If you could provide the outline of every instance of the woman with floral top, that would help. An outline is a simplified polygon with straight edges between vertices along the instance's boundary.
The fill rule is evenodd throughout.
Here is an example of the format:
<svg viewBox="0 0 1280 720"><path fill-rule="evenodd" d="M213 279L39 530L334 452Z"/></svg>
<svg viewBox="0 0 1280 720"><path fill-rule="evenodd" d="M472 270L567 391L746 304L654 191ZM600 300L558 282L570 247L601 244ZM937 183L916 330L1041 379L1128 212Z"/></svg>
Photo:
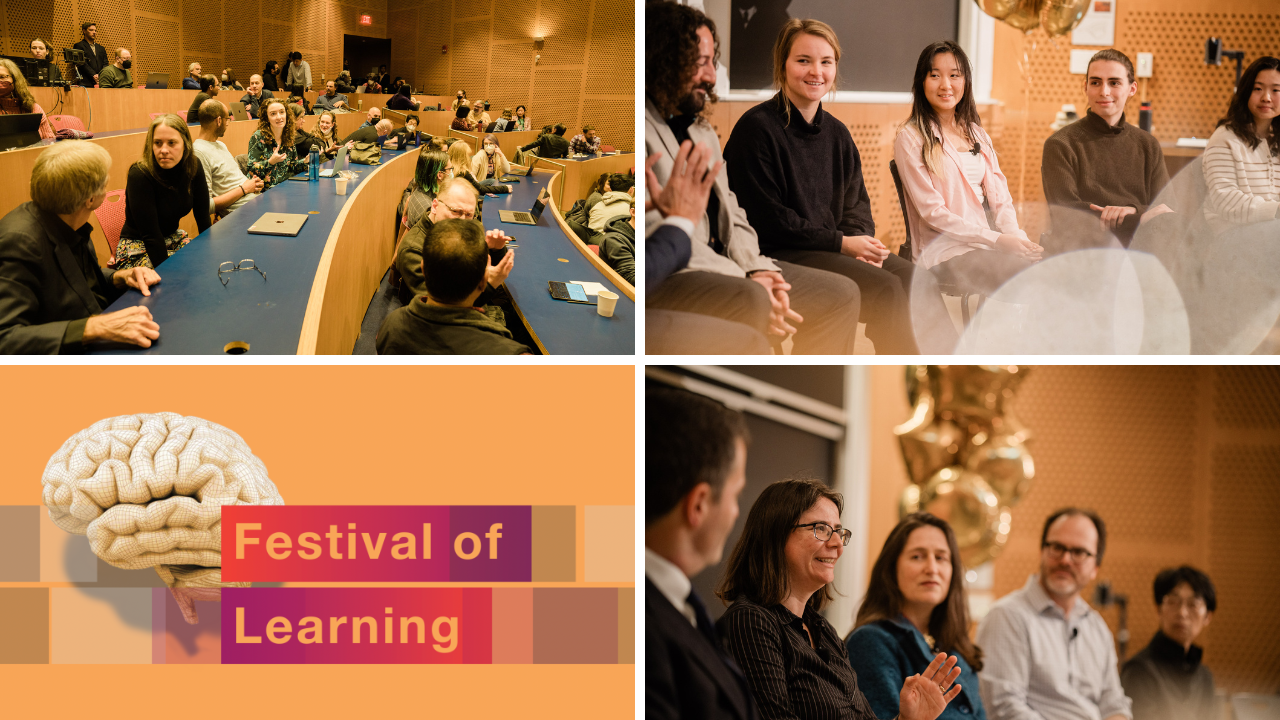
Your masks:
<svg viewBox="0 0 1280 720"><path fill-rule="evenodd" d="M294 145L295 125L293 117L283 99L273 97L265 103L261 110L258 128L250 138L248 154L248 173L264 180L264 191L304 169L307 161L298 159Z"/></svg>

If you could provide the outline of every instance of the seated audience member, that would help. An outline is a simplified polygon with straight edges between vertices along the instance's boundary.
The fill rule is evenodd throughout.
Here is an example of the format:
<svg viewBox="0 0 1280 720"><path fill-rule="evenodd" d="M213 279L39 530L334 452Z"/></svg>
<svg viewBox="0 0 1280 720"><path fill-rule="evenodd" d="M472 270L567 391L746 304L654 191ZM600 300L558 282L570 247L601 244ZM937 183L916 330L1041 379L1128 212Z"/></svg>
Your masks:
<svg viewBox="0 0 1280 720"><path fill-rule="evenodd" d="M317 116L316 130L310 135L319 145L320 151L326 159L332 159L343 145L336 136L336 115L331 111L323 111ZM352 148L355 143L347 143L348 151Z"/></svg>
<svg viewBox="0 0 1280 720"><path fill-rule="evenodd" d="M52 82L61 82L63 78L61 71L54 58L50 58L48 44L40 38L36 38L31 41L30 46L31 53L34 58L42 60L49 60L49 80Z"/></svg>
<svg viewBox="0 0 1280 720"><path fill-rule="evenodd" d="M495 180L511 173L510 163L498 145L497 137L493 134L486 134L482 141L483 145L473 158L470 166L472 174L481 182L491 178Z"/></svg>
<svg viewBox="0 0 1280 720"><path fill-rule="evenodd" d="M240 98L240 102L243 103L246 112L251 118L258 119L260 114L261 106L264 101L275 97L271 90L264 89L262 76L255 74L250 77L248 89L245 95Z"/></svg>
<svg viewBox="0 0 1280 720"><path fill-rule="evenodd" d="M111 163L110 154L97 143L65 142L50 146L36 157L30 179L30 200L19 205L0 220L0 354L39 354L80 353L96 342L117 342L149 347L160 331L147 307L137 306L106 314L101 312L131 287L148 296L150 287L160 282L160 276L152 268L99 269L91 236L90 217L105 199Z"/></svg>
<svg viewBox="0 0 1280 720"><path fill-rule="evenodd" d="M284 100L276 97L264 102L257 129L250 138L248 150L248 165L250 174L263 180L265 190L272 187L306 168L307 160L297 156L295 145L296 124L293 116Z"/></svg>
<svg viewBox="0 0 1280 720"><path fill-rule="evenodd" d="M434 196L424 212L418 212L418 220L410 225L397 246L393 264L401 280L399 296L404 303L426 291L424 277L421 271L423 244L433 224L446 219L473 219L476 214L477 193L469 183L437 176L437 184Z"/></svg>
<svg viewBox="0 0 1280 720"><path fill-rule="evenodd" d="M690 720L752 720L758 716L741 671L725 651L701 599L692 586L691 578L720 562L726 541L738 515L739 497L746 484L746 458L750 435L742 415L712 400L681 389L655 388L646 390L645 569L645 705L647 718Z"/></svg>
<svg viewBox="0 0 1280 720"><path fill-rule="evenodd" d="M1149 133L1125 121L1125 104L1138 91L1130 58L1115 49L1104 49L1091 56L1084 85L1089 108L1083 118L1057 131L1045 141L1042 162L1042 178L1045 196L1050 208L1051 229L1048 240L1054 253L1086 247L1104 247L1111 243L1111 234L1128 248L1140 224L1171 209L1164 205L1151 206L1169 179L1159 142Z"/></svg>
<svg viewBox="0 0 1280 720"><path fill-rule="evenodd" d="M39 128L40 137L50 139L56 137L56 132L41 106L36 102L25 78L13 61L0 57L0 114L17 114L34 113L42 116Z"/></svg>
<svg viewBox="0 0 1280 720"><path fill-rule="evenodd" d="M200 109L204 102L212 98L216 98L220 91L220 85L218 80L212 75L202 75L199 80L199 91L187 113L186 120L190 123L199 121L199 115Z"/></svg>
<svg viewBox="0 0 1280 720"><path fill-rule="evenodd" d="M231 68L223 68L220 79L223 87L243 92L245 89L237 80L235 74Z"/></svg>
<svg viewBox="0 0 1280 720"><path fill-rule="evenodd" d="M529 120L527 116L527 108L523 105L519 105L515 108L514 117L514 125L507 128L507 131L526 131L530 129Z"/></svg>
<svg viewBox="0 0 1280 720"><path fill-rule="evenodd" d="M602 139L596 135L594 126L590 125L584 125L582 133L574 136L570 143L571 151L575 154L599 154Z"/></svg>
<svg viewBox="0 0 1280 720"><path fill-rule="evenodd" d="M280 63L275 60L269 60L260 76L264 87L268 90L275 92L280 90L278 79L280 72ZM252 76L250 81L252 84Z"/></svg>
<svg viewBox="0 0 1280 720"><path fill-rule="evenodd" d="M968 637L969 613L964 584L964 572L955 535L949 524L929 513L914 513L902 519L889 535L873 567L867 593L857 613L854 630L846 640L846 649L859 686L877 718L891 718L898 713L899 693L907 677L923 671L938 651L956 656L956 667L961 671L957 681L962 690L939 717L948 720L986 720L976 672L981 670L983 653Z"/></svg>
<svg viewBox="0 0 1280 720"><path fill-rule="evenodd" d="M309 63L302 59L302 54L295 50L290 56L290 62L286 70L286 75L282 89L300 95L310 90L312 83L311 73Z"/></svg>
<svg viewBox="0 0 1280 720"><path fill-rule="evenodd" d="M389 135L389 140L395 140L398 148L403 149L411 144L417 146L422 144L423 140L423 134L419 130L420 117L415 114L407 114L404 126L396 129Z"/></svg>
<svg viewBox="0 0 1280 720"><path fill-rule="evenodd" d="M100 88L110 88L125 89L133 87L133 78L131 72L131 52L124 48L118 48L114 54L114 62L101 70L98 83Z"/></svg>
<svg viewBox="0 0 1280 720"><path fill-rule="evenodd" d="M983 705L989 718L998 720L1040 717L1051 720L1085 717L1112 720L1132 718L1129 700L1121 687L1113 638L1104 619L1080 597L1080 590L1095 578L1106 547L1105 523L1094 512L1068 507L1050 515L1043 526L1038 575L1030 575L1024 587L997 600L979 626L975 642L984 649L984 668L979 672Z"/></svg>
<svg viewBox="0 0 1280 720"><path fill-rule="evenodd" d="M621 275L626 281L634 286L635 280L635 209L632 205L627 216L617 217L607 223L598 242L600 258Z"/></svg>
<svg viewBox="0 0 1280 720"><path fill-rule="evenodd" d="M324 143L307 131L301 125L301 119L305 112L303 106L296 102L288 102L287 107L295 124L294 145L297 157L309 159L310 152L313 146L319 152L323 151Z"/></svg>
<svg viewBox="0 0 1280 720"><path fill-rule="evenodd" d="M81 77L80 84L86 87L93 87L99 79L101 70L109 64L106 49L102 46L96 43L97 23L87 22L82 24L81 28L83 39L75 43L73 48L83 51L86 62L77 66Z"/></svg>
<svg viewBox="0 0 1280 720"><path fill-rule="evenodd" d="M354 142L358 142L375 143L381 145L391 133L393 125L390 120L382 119L372 126L362 126L354 131L343 140L343 144Z"/></svg>
<svg viewBox="0 0 1280 720"><path fill-rule="evenodd" d="M182 89L194 89L201 90L200 80L202 75L202 69L200 63L194 62L189 65L188 74L183 80L182 85ZM199 106L196 104L197 112Z"/></svg>
<svg viewBox="0 0 1280 720"><path fill-rule="evenodd" d="M411 87L403 84L387 102L387 107L396 110L419 110L423 104L411 97Z"/></svg>
<svg viewBox="0 0 1280 720"><path fill-rule="evenodd" d="M584 216L589 219L591 210L602 199L604 194L610 191L608 180L612 173L604 172L594 180L588 190L588 194L584 201L583 212ZM582 224L586 224L588 220L583 220Z"/></svg>
<svg viewBox="0 0 1280 720"><path fill-rule="evenodd" d="M590 211L588 227L595 232L603 232L606 224L617 217L625 215L634 207L635 195L634 181L628 176L623 174L611 174L608 183L608 189Z"/></svg>
<svg viewBox="0 0 1280 720"><path fill-rule="evenodd" d="M422 248L422 271L426 292L387 316L377 334L376 344L379 354L442 354L457 355L480 354L530 354L530 348L514 340L504 321L503 312L496 306L477 306L478 299L493 281L501 284L512 269L514 252L508 252L502 264L496 268L491 263L485 231L478 221L469 219L446 219L434 224Z"/></svg>
<svg viewBox="0 0 1280 720"><path fill-rule="evenodd" d="M958 284L989 295L1011 278L1041 258L1042 248L1020 230L1005 176L1001 171L990 137L981 126L972 94L972 75L968 59L961 48L948 40L930 44L921 54L914 76L912 114L895 139L894 155L907 202L907 216L915 262L932 271L940 282ZM992 208L996 230L989 221L984 206Z"/></svg>
<svg viewBox="0 0 1280 720"><path fill-rule="evenodd" d="M484 105L480 102L476 102L471 106L470 111L466 119L472 129L478 132L484 132L491 121L488 114L485 110Z"/></svg>
<svg viewBox="0 0 1280 720"><path fill-rule="evenodd" d="M446 152L425 150L420 151L416 164L414 177L407 184L397 211L401 218L400 233L406 232L415 225L429 211L441 185L445 180L453 177L453 167Z"/></svg>
<svg viewBox="0 0 1280 720"><path fill-rule="evenodd" d="M794 353L841 354L852 353L859 309L859 290L851 280L835 274L772 260L760 253L757 237L723 175L715 179L706 210L685 231L691 238L692 255L685 269L668 277L646 297L646 309L694 312L744 324L761 333L782 338L794 332ZM702 113L714 98L716 40L713 22L698 9L666 1L651 1L646 4L646 87L645 142L659 157L650 159L653 185L669 183L674 162L686 141L709 148L711 162L720 165L719 139ZM657 228L667 212L656 206L646 213L646 228ZM696 33L676 32L676 28L693 27Z"/></svg>
<svg viewBox="0 0 1280 720"><path fill-rule="evenodd" d="M1242 76L1238 91L1234 94L1226 116L1212 135L1204 152L1203 169L1207 190L1204 214L1211 228L1219 235L1234 228L1280 219L1280 58L1265 56L1253 62ZM1275 233L1280 233L1280 225L1276 225Z"/></svg>
<svg viewBox="0 0 1280 720"><path fill-rule="evenodd" d="M336 79L336 92L344 94L349 93L353 93L357 90L352 83L352 79L349 71L343 70Z"/></svg>
<svg viewBox="0 0 1280 720"><path fill-rule="evenodd" d="M834 567L853 533L841 525L842 496L816 480L783 480L767 486L751 508L716 594L730 606L716 625L730 652L743 671L764 720L803 717L846 718L852 720L874 720L876 715L859 687L844 644L820 611L833 599ZM906 677L894 714L902 720L931 720L939 716L963 688L953 684L961 672L956 658L938 653L922 672Z"/></svg>
<svg viewBox="0 0 1280 720"><path fill-rule="evenodd" d="M375 126L382 118L381 109L376 106L370 109L366 114L366 120L360 127L362 128Z"/></svg>
<svg viewBox="0 0 1280 720"><path fill-rule="evenodd" d="M506 194L511 192L511 186L500 182L492 177L482 181L478 180L471 171L473 159L469 144L459 139L450 138L455 141L448 146L447 152L450 157L455 177L468 181L475 189L478 194ZM478 213L482 208L483 198L481 198Z"/></svg>
<svg viewBox="0 0 1280 720"><path fill-rule="evenodd" d="M227 130L230 120L225 106L218 100L206 100L199 109L200 132L193 144L195 152L204 171L213 207L212 212L221 217L239 208L265 186L259 177L246 177L241 171L237 162L221 139Z"/></svg>
<svg viewBox="0 0 1280 720"><path fill-rule="evenodd" d="M348 107L347 99L346 95L338 94L335 80L329 80L326 84L325 92L319 95L316 101L315 106L320 109L327 110L333 110L337 108L344 108Z"/></svg>
<svg viewBox="0 0 1280 720"><path fill-rule="evenodd" d="M156 118L150 125L142 158L131 166L127 174L125 220L115 252L115 267L125 269L142 266L155 268L190 241L186 231L179 229L180 219L193 212L199 233L211 226L211 197L203 167L197 154L185 120L174 114L167 114Z"/></svg>
<svg viewBox="0 0 1280 720"><path fill-rule="evenodd" d="M469 131L473 130L473 126L468 120L469 108L465 106L455 109L455 117L452 121L450 127L451 129L463 131Z"/></svg>
<svg viewBox="0 0 1280 720"><path fill-rule="evenodd" d="M915 264L892 253L877 237L859 152L846 125L822 108L821 99L834 91L841 52L837 34L822 21L791 19L781 28L774 45L774 82L779 94L747 111L736 123L724 148L729 185L760 238L760 250L773 258L846 276L858 285L861 298L861 320L867 323L866 334L880 354L918 354L917 331L928 342L930 352L951 352L958 338L934 277L923 271L919 291L912 297ZM923 321L918 328L913 325L913 300L915 315Z"/></svg>
<svg viewBox="0 0 1280 720"><path fill-rule="evenodd" d="M452 104L450 109L455 111L460 107L469 107L470 103L466 96L466 90L459 90Z"/></svg>
<svg viewBox="0 0 1280 720"><path fill-rule="evenodd" d="M496 121L495 132L505 132L513 123L512 112L510 108L504 108L499 119Z"/></svg>
<svg viewBox="0 0 1280 720"><path fill-rule="evenodd" d="M545 131L534 141L520 148L523 151L534 150L536 155L542 158L554 159L567 157L569 150L569 143L563 137L567 127L560 123L556 123L550 132Z"/></svg>
<svg viewBox="0 0 1280 720"><path fill-rule="evenodd" d="M1216 607L1215 588L1208 576L1193 567L1182 566L1176 569L1165 569L1158 574L1154 583L1154 593L1160 627L1148 646L1124 663L1119 676L1125 692L1132 700L1133 720L1200 720L1219 716L1212 672L1200 662L1204 651L1192 642L1209 624Z"/></svg>

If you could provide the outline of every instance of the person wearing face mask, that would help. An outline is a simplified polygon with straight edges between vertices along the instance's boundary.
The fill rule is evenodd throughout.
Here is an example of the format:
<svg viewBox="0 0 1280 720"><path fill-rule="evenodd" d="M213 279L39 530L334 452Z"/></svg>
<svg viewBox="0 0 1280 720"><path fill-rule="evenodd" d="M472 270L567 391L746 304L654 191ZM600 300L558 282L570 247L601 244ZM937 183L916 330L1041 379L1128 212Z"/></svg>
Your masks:
<svg viewBox="0 0 1280 720"><path fill-rule="evenodd" d="M487 193L502 194L510 193L512 189L510 185L500 183L492 177L479 181L471 171L475 157L471 153L470 145L464 141L458 140L450 145L447 150L457 178L466 180L482 195ZM482 209L483 198L482 196L480 208Z"/></svg>
<svg viewBox="0 0 1280 720"><path fill-rule="evenodd" d="M224 87L238 91L244 91L244 87L238 82L234 73L230 68L224 68L221 74L220 79L223 86Z"/></svg>
<svg viewBox="0 0 1280 720"><path fill-rule="evenodd" d="M316 131L310 135L319 143L321 153L327 158L331 158L335 156L338 150L342 145L336 136L336 115L331 111L323 111L317 116ZM349 151L355 143L348 143L346 146Z"/></svg>
<svg viewBox="0 0 1280 720"><path fill-rule="evenodd" d="M80 74L79 84L85 87L94 87L98 82L102 69L109 65L106 48L96 43L97 23L87 22L82 24L82 31L83 39L75 43L73 47L83 52L85 56L85 62L76 66Z"/></svg>
<svg viewBox="0 0 1280 720"><path fill-rule="evenodd" d="M904 517L890 533L872 569L866 596L856 615L854 631L846 638L846 648L860 688L878 718L892 718L899 710L899 691L907 677L923 670L937 651L955 655L960 673L957 681L963 689L939 717L945 720L986 720L976 672L981 670L983 653L968 637L968 604L963 581L964 572L955 535L947 522L923 511Z"/></svg>
<svg viewBox="0 0 1280 720"><path fill-rule="evenodd" d="M41 138L54 138L57 133L30 91L24 76L11 60L0 58L0 114L18 114L33 113L42 115L39 130Z"/></svg>
<svg viewBox="0 0 1280 720"><path fill-rule="evenodd" d="M1066 507L1051 514L1043 525L1038 574L1031 575L1024 586L996 601L978 627L976 641L984 650L984 668L979 672L983 705L992 720L1095 718L1102 720L1131 720L1131 703L1120 684L1114 640L1104 618L1081 598L1080 591L1095 578L1106 548L1106 527L1094 511Z"/></svg>
<svg viewBox="0 0 1280 720"><path fill-rule="evenodd" d="M393 126L390 120L385 119L381 119L371 126L363 126L354 131L343 140L343 143L359 142L376 143L381 146L390 135Z"/></svg>
<svg viewBox="0 0 1280 720"><path fill-rule="evenodd" d="M221 217L237 209L263 189L264 185L259 177L247 177L242 173L238 164L226 146L221 140L229 125L229 117L225 106L218 100L207 100L199 106L198 115L200 123L199 135L194 142L194 149L206 176L206 183L209 187L213 212Z"/></svg>
<svg viewBox="0 0 1280 720"><path fill-rule="evenodd" d="M0 354L79 354L96 342L116 342L148 347L159 335L159 328L146 306L136 306L103 315L103 310L132 287L147 297L161 278L154 269L141 267L125 269L99 267L91 237L90 217L105 199L112 158L100 145L87 142L62 142L46 148L36 157L30 179L30 201L18 205L0 221Z"/></svg>
<svg viewBox="0 0 1280 720"><path fill-rule="evenodd" d="M165 259L188 243L191 239L178 226L181 219L193 211L199 233L211 225L212 203L204 169L195 151L186 121L174 114L166 114L155 119L149 127L143 157L131 166L128 173L125 196L125 220L116 250L115 267L122 269L141 267L157 268Z"/></svg>
<svg viewBox="0 0 1280 720"><path fill-rule="evenodd" d="M832 600L835 565L853 533L841 525L842 496L817 480L793 479L776 482L766 487L752 506L716 593L724 603L731 603L716 625L732 656L743 670L763 720L826 718L845 720L873 720L877 717L849 663L846 647L820 611ZM957 657L933 652L922 672L905 677L891 715L903 720L934 720L962 692L974 689L954 683L961 673Z"/></svg>
<svg viewBox="0 0 1280 720"><path fill-rule="evenodd" d="M508 175L511 171L509 162L500 148L496 136L492 134L484 135L482 149L477 152L471 162L471 172L480 183L488 179L495 179Z"/></svg>
<svg viewBox="0 0 1280 720"><path fill-rule="evenodd" d="M451 105L451 110L455 111L460 107L469 107L470 103L466 96L466 90L459 90L457 93L455 98Z"/></svg>
<svg viewBox="0 0 1280 720"><path fill-rule="evenodd" d="M49 56L48 44L40 38L36 38L31 41L30 46L31 53L34 58L42 60L50 60L49 65L49 78L50 82L62 82L62 76L61 71L58 66Z"/></svg>
<svg viewBox="0 0 1280 720"><path fill-rule="evenodd" d="M295 146L296 127L293 116L284 100L276 97L264 102L258 128L250 138L248 150L248 163L249 173L263 180L264 188L268 189L306 168L307 161L298 158Z"/></svg>
<svg viewBox="0 0 1280 720"><path fill-rule="evenodd" d="M381 109L374 105L367 113L365 122L360 127L362 128L375 126L381 119Z"/></svg>
<svg viewBox="0 0 1280 720"><path fill-rule="evenodd" d="M419 130L420 119L418 115L410 113L406 116L405 125L394 130L387 139L396 141L397 147L403 149L407 147L411 144L415 146L420 145L425 141L423 135Z"/></svg>
<svg viewBox="0 0 1280 720"><path fill-rule="evenodd" d="M131 52L124 48L119 48L115 51L113 64L103 68L99 75L99 88L133 88L133 78L131 72Z"/></svg>

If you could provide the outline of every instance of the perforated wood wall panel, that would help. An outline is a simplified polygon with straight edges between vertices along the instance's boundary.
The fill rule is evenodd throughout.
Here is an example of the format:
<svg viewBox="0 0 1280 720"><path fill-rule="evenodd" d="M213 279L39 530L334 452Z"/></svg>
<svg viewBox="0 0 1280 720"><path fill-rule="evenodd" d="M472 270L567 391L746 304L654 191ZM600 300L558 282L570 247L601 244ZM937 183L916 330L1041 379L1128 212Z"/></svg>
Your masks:
<svg viewBox="0 0 1280 720"><path fill-rule="evenodd" d="M181 74L176 75L180 64L177 46L175 40L178 36L179 22L175 20L164 20L140 15L135 18L136 42L131 51L133 55L132 73L136 84L144 82L149 72L166 72L170 74L169 87L181 87Z"/></svg>
<svg viewBox="0 0 1280 720"><path fill-rule="evenodd" d="M448 95L456 92L457 88L450 88L449 55L440 53L442 46L451 44L450 20L452 6L450 0L435 0L424 3L420 11L417 48L417 79L414 85L420 85L426 93Z"/></svg>
<svg viewBox="0 0 1280 720"><path fill-rule="evenodd" d="M7 30L5 47L7 55L24 56L29 52L29 40L38 37L46 41L55 53L62 48L70 46L80 38L73 18L74 3L69 0L56 0L52 3L41 0L8 0L5 4L5 18Z"/></svg>
<svg viewBox="0 0 1280 720"><path fill-rule="evenodd" d="M905 239L903 216L897 198L888 164L893 158L891 126L871 123L856 123L848 126L860 156L864 180L871 200L873 218L876 223L876 237L891 248L897 248Z"/></svg>
<svg viewBox="0 0 1280 720"><path fill-rule="evenodd" d="M113 51L118 47L132 48L134 43L133 26L133 17L129 0L80 0L78 4L78 23L96 22L98 26L97 42L108 49L108 59L111 60ZM78 25L72 29L74 34L73 42L81 40Z"/></svg>
<svg viewBox="0 0 1280 720"><path fill-rule="evenodd" d="M467 91L468 97L474 101L487 97L489 46L488 41L491 18L487 17L454 23L452 41L450 45L451 73L456 83L460 82Z"/></svg>
<svg viewBox="0 0 1280 720"><path fill-rule="evenodd" d="M581 64L584 59L586 33L591 4L577 0L541 0L541 9L538 26L546 39L542 53L542 65L566 65Z"/></svg>
<svg viewBox="0 0 1280 720"><path fill-rule="evenodd" d="M579 107L581 96L579 90L583 71L539 68L534 73L534 93L535 103L530 103L530 117L533 118L535 127L559 121L563 123L570 129L566 133L566 138L578 133L580 128Z"/></svg>
<svg viewBox="0 0 1280 720"><path fill-rule="evenodd" d="M182 7L183 43L184 50L203 52L206 58L213 56L221 57L223 50L223 19L221 2L204 3L198 2L185 2ZM201 68L206 72L222 69L205 64Z"/></svg>
<svg viewBox="0 0 1280 720"><path fill-rule="evenodd" d="M179 4L178 0L133 0L134 10L148 12L170 16L177 16L179 13Z"/></svg>
<svg viewBox="0 0 1280 720"><path fill-rule="evenodd" d="M265 66L265 59L262 52L261 40L264 35L233 30L226 32L224 39L223 64L232 68L241 84L247 87L248 78L253 74L260 73ZM260 9L260 0L224 0L224 12L226 17L243 17L258 18Z"/></svg>
<svg viewBox="0 0 1280 720"><path fill-rule="evenodd" d="M532 50L522 46L517 48L509 45L495 47L495 53L500 48L506 48L503 57L509 57L514 61L511 67L505 69L501 72L491 71L488 96L492 106L491 117L496 120L504 107L512 109L521 104L529 105L532 74ZM524 59L526 54L530 56L527 62L518 62Z"/></svg>
<svg viewBox="0 0 1280 720"><path fill-rule="evenodd" d="M1005 553L995 561L995 596L1001 596L1022 586L1039 565L1039 536L1044 519L1055 509L1070 505L1095 508L1108 526L1108 546L1097 577L1111 581L1115 590L1129 596L1130 655L1144 647L1159 626L1150 587L1158 570L1186 563L1207 571L1217 585L1219 609L1210 628L1198 641L1221 689L1270 693L1280 690L1280 651L1272 640L1280 631L1280 617L1273 612L1273 599L1280 591L1280 577L1275 572L1275 549L1280 542L1280 428L1280 368L1130 367L1065 367L1037 366L1018 393L1017 414L1034 433L1031 448L1038 466L1033 490L1013 509L1013 529ZM1113 608L1102 612L1115 632L1118 612ZM1093 585L1083 591L1091 599Z"/></svg>
<svg viewBox="0 0 1280 720"><path fill-rule="evenodd" d="M340 16L343 6L336 3L327 3L322 0L299 0L297 13L294 20L294 42L298 44L297 50L304 51L304 58L311 67L314 79L318 79L318 74L321 68L316 67L318 62L323 67L325 59L321 57L314 57L317 52L323 54L326 48L326 10L328 15L328 22L333 23L336 16Z"/></svg>
<svg viewBox="0 0 1280 720"><path fill-rule="evenodd" d="M271 0L271 2L264 3L261 12L262 19L270 19L285 22L291 22L294 18L295 0Z"/></svg>
<svg viewBox="0 0 1280 720"><path fill-rule="evenodd" d="M388 15L388 36L391 40L391 53L390 64L393 69L393 76L405 75L412 79L415 75L414 66L416 62L416 49L414 45L417 36L418 16L419 10L414 8L409 10L390 11Z"/></svg>

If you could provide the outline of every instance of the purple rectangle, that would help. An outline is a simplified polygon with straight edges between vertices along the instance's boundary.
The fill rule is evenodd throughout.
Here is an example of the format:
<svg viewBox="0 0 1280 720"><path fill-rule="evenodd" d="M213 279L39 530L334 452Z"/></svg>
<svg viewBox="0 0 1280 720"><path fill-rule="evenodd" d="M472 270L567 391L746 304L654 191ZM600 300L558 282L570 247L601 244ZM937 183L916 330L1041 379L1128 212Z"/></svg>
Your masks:
<svg viewBox="0 0 1280 720"><path fill-rule="evenodd" d="M451 539L449 580L457 582L480 581L528 582L532 580L532 506L452 506L448 515Z"/></svg>

